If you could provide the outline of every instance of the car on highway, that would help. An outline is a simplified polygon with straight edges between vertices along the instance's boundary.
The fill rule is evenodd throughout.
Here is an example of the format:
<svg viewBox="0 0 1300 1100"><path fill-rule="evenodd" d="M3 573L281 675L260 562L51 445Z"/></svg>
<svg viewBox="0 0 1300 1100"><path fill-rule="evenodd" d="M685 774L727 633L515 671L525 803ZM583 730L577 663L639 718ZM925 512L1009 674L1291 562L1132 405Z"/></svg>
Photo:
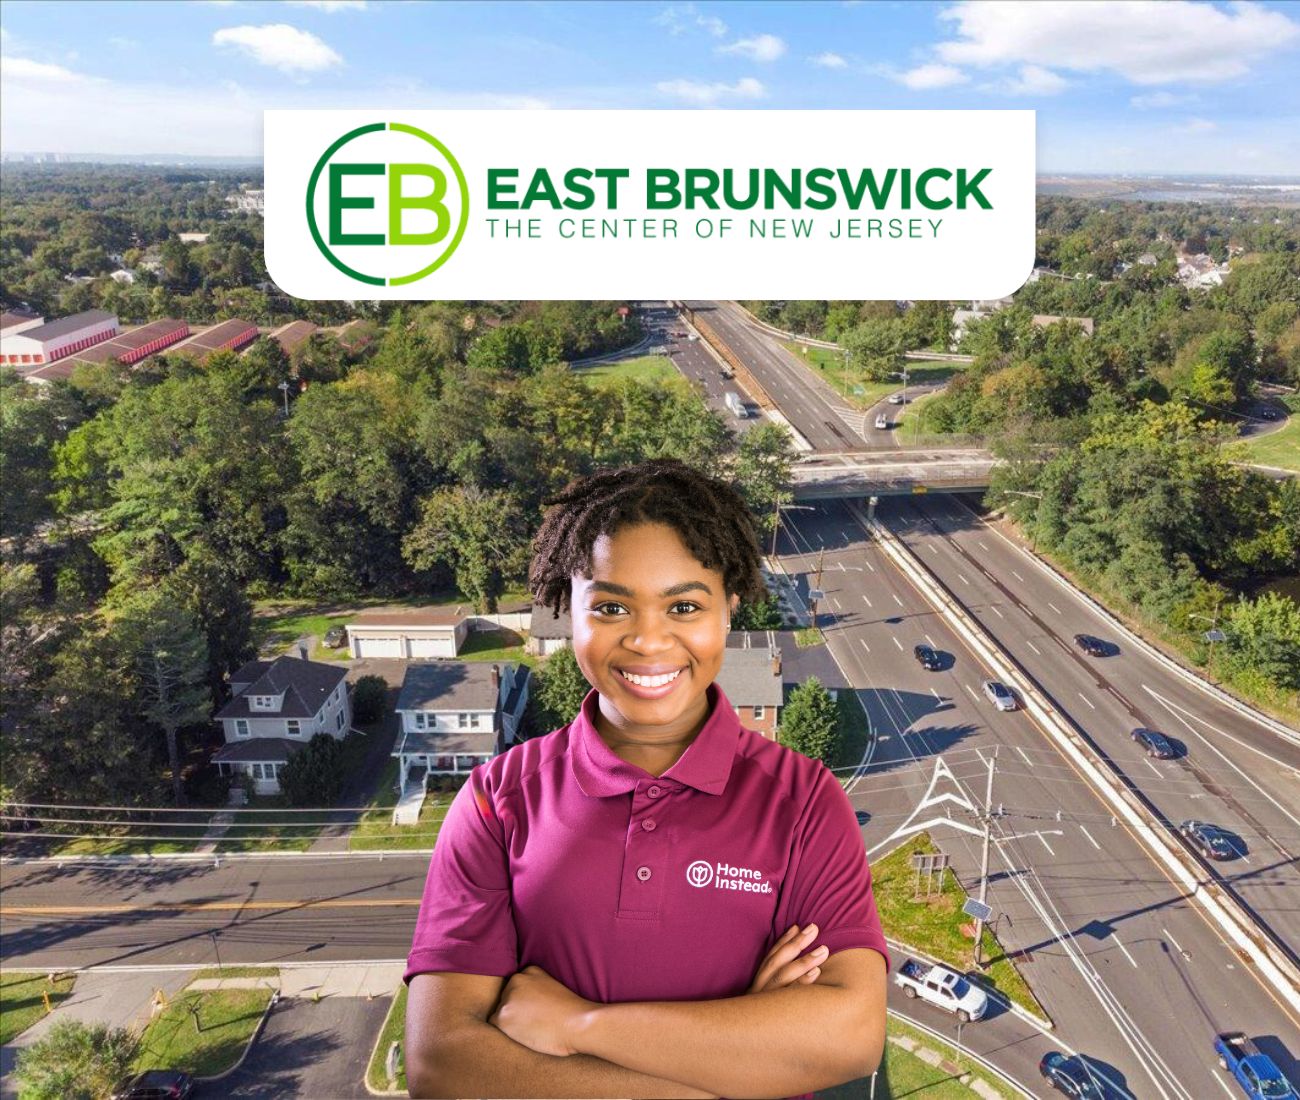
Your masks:
<svg viewBox="0 0 1300 1100"><path fill-rule="evenodd" d="M1180 834L1205 858L1218 861L1231 859L1240 854L1229 836L1221 828L1209 823L1191 819L1182 822L1179 827Z"/></svg>
<svg viewBox="0 0 1300 1100"><path fill-rule="evenodd" d="M1067 1056L1058 1051L1050 1051L1039 1062L1039 1071L1048 1086L1066 1096L1083 1100L1106 1100L1106 1095L1090 1068L1077 1056Z"/></svg>
<svg viewBox="0 0 1300 1100"><path fill-rule="evenodd" d="M1172 759L1176 755L1173 746L1163 734L1157 731L1143 727L1139 727L1131 731L1131 738L1145 749L1147 756L1162 759Z"/></svg>
<svg viewBox="0 0 1300 1100"><path fill-rule="evenodd" d="M902 405L907 403L907 398L902 392L891 394L887 399L888 403L892 405Z"/></svg>
<svg viewBox="0 0 1300 1100"><path fill-rule="evenodd" d="M888 416L882 412L875 417L874 425L877 430L884 430L890 427Z"/></svg>
<svg viewBox="0 0 1300 1100"><path fill-rule="evenodd" d="M698 341L699 337L697 333L688 333L688 340L693 342Z"/></svg>
<svg viewBox="0 0 1300 1100"><path fill-rule="evenodd" d="M1107 655L1108 649L1104 641L1088 634L1080 633L1074 635L1073 639L1076 646L1090 656L1099 657Z"/></svg>
<svg viewBox="0 0 1300 1100"><path fill-rule="evenodd" d="M928 671L937 671L942 669L942 663L937 651L927 644L919 644L914 647L914 657L923 668Z"/></svg>
<svg viewBox="0 0 1300 1100"><path fill-rule="evenodd" d="M735 378L735 372L730 366L724 365L720 370L721 377L729 380Z"/></svg>
<svg viewBox="0 0 1300 1100"><path fill-rule="evenodd" d="M854 812L858 825L864 825L869 823L871 816L870 812L859 810Z"/></svg>
<svg viewBox="0 0 1300 1100"><path fill-rule="evenodd" d="M340 626L333 626L328 629L324 635L323 640L323 644L326 648L335 649L341 648L346 643L346 632L344 628Z"/></svg>
<svg viewBox="0 0 1300 1100"><path fill-rule="evenodd" d="M186 1100L194 1094L196 1080L188 1073L177 1070L150 1070L138 1074L127 1081L111 1094L112 1100Z"/></svg>
<svg viewBox="0 0 1300 1100"><path fill-rule="evenodd" d="M1014 692L999 680L987 680L982 683L982 690L991 703L1000 711L1013 711L1018 709L1018 703Z"/></svg>

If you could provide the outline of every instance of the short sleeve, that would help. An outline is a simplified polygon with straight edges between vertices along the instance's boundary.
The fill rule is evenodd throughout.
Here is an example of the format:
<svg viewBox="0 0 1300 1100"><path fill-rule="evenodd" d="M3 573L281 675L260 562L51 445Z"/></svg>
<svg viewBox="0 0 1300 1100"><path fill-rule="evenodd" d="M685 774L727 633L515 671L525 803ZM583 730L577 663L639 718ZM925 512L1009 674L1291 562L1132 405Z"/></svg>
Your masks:
<svg viewBox="0 0 1300 1100"><path fill-rule="evenodd" d="M479 765L454 797L436 839L404 977L405 983L418 973L441 971L507 977L518 970L517 935L511 899L509 864L502 826Z"/></svg>
<svg viewBox="0 0 1300 1100"><path fill-rule="evenodd" d="M822 765L810 801L796 829L790 864L782 888L774 927L777 937L793 924L803 927L814 922L820 930L816 942L827 946L829 954L853 948L869 948L880 952L889 968L890 961L872 890L871 875L862 838L851 803L832 772Z"/></svg>

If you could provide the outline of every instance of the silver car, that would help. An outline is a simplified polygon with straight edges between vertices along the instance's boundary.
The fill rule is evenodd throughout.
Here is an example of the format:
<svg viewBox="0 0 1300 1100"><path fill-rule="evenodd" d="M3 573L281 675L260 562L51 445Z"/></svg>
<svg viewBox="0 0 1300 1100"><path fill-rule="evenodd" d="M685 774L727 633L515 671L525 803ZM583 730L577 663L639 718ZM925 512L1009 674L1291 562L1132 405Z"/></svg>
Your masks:
<svg viewBox="0 0 1300 1100"><path fill-rule="evenodd" d="M1019 708L1016 697L1012 690L1000 681L996 680L985 680L982 685L984 693L991 703L1000 711L1013 711Z"/></svg>

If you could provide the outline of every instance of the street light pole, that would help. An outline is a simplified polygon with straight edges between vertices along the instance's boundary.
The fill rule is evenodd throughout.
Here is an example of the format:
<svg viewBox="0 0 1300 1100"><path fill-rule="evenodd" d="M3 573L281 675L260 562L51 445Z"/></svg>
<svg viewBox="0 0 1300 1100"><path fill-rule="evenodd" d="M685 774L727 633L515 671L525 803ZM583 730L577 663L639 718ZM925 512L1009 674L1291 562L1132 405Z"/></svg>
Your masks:
<svg viewBox="0 0 1300 1100"><path fill-rule="evenodd" d="M983 817L984 825L982 848L979 900L982 905L986 903L989 869L990 839L992 815L992 793L995 763L997 755L997 748L995 744L988 766L985 806ZM977 969L982 968L982 937L984 922L982 918L976 918L974 945L974 964Z"/></svg>

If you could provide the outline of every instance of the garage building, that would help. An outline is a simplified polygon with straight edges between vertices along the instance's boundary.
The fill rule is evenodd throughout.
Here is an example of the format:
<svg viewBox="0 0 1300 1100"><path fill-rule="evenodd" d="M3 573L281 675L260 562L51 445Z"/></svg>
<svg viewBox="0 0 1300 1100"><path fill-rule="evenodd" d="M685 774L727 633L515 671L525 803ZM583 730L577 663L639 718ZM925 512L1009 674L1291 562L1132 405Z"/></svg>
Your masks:
<svg viewBox="0 0 1300 1100"><path fill-rule="evenodd" d="M470 629L470 616L468 608L461 606L454 609L442 608L422 608L374 609L362 613L347 626L349 648L354 658L390 658L412 660L457 657Z"/></svg>
<svg viewBox="0 0 1300 1100"><path fill-rule="evenodd" d="M0 332L0 364L16 368L23 374L116 336L119 330L118 318L114 314L101 310L89 310L71 316L31 327L12 326Z"/></svg>
<svg viewBox="0 0 1300 1100"><path fill-rule="evenodd" d="M185 320L163 319L140 326L25 375L27 381L41 383L69 377L78 364L99 364L115 358L125 365L131 366L189 336L190 330Z"/></svg>

